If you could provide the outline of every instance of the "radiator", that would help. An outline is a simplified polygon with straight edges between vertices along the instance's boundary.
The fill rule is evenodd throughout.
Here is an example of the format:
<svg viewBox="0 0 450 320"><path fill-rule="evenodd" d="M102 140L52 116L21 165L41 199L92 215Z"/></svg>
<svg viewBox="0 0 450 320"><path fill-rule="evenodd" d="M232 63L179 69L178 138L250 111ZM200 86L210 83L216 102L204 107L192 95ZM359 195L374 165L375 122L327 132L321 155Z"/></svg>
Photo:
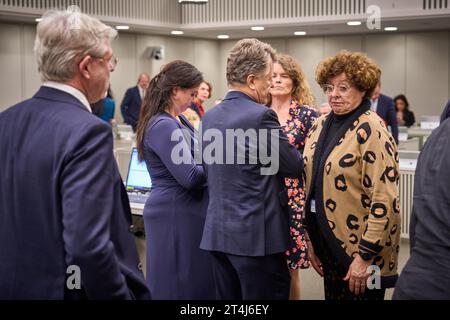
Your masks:
<svg viewBox="0 0 450 320"><path fill-rule="evenodd" d="M409 239L409 232L410 218L412 210L413 201L414 185L414 181L415 171L408 171L400 171L400 179L398 187L398 193L400 202L401 220L401 237Z"/></svg>

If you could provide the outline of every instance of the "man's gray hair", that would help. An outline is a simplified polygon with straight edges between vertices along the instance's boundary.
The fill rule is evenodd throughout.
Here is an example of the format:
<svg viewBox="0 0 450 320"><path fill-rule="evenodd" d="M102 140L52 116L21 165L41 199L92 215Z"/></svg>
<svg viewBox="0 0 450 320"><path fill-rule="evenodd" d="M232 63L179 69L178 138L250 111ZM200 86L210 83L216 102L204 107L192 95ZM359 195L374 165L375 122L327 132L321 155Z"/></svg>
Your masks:
<svg viewBox="0 0 450 320"><path fill-rule="evenodd" d="M79 62L87 55L98 58L103 56L107 51L106 44L110 45L112 40L117 36L117 31L94 18L80 12L77 6L73 6L64 11L50 11L44 14L42 21L38 24L34 48L34 52L37 60L38 70L43 81L49 81L64 82L72 79L75 75Z"/></svg>
<svg viewBox="0 0 450 320"><path fill-rule="evenodd" d="M229 85L236 84L245 84L247 77L251 74L258 76L263 75L271 61L275 60L275 50L268 44L255 39L242 39L231 49L227 61L227 72L226 70L227 81Z"/></svg>

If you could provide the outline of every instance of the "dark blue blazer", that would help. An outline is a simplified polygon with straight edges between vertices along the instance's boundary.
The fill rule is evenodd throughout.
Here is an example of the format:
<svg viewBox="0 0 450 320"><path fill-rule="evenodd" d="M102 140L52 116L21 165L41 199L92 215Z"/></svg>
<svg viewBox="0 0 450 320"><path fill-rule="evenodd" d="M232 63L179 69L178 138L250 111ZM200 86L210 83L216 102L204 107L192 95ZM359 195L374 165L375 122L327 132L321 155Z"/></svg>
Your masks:
<svg viewBox="0 0 450 320"><path fill-rule="evenodd" d="M139 118L142 101L140 95L138 86L134 86L136 87L129 88L126 92L121 105L121 110L123 118L125 123L132 126L134 131L136 129Z"/></svg>
<svg viewBox="0 0 450 320"><path fill-rule="evenodd" d="M393 299L410 300L422 300L426 299L441 300L450 300L450 275L449 271L450 259L450 195L449 191L450 171L450 122L447 115L443 114L442 122L439 127L435 129L427 140L420 155L415 173L414 186L414 200L410 222L410 258L403 269L396 286Z"/></svg>
<svg viewBox="0 0 450 320"><path fill-rule="evenodd" d="M214 129L225 137L227 129L242 129L246 131L250 129L262 129L277 130L275 137L279 143L279 169L278 174L270 175L262 175L260 170L263 166L261 158L258 154L257 164L249 164L248 153L250 142L234 144L234 155L239 147L246 150L245 164L237 164L234 156L234 164L209 164L204 158L204 166L207 177L209 196L209 202L201 246L205 250L224 252L229 254L245 256L263 256L283 252L288 247L289 233L289 218L286 207L287 203L287 194L284 185L284 177L299 177L303 169L303 163L301 155L289 142L282 130L275 112L263 105L257 103L244 93L236 91L230 91L219 105L207 112L203 118L203 135L208 134L207 130ZM210 143L205 135L203 143L204 155L208 153L204 150ZM227 154L224 146L224 163Z"/></svg>
<svg viewBox="0 0 450 320"><path fill-rule="evenodd" d="M110 126L90 113L76 98L62 91L42 86L34 97L8 109L0 114L0 299L141 299L150 298L140 267L134 239L130 232L131 214L126 193L113 154L113 141ZM71 272L67 273L69 266L79 266L82 290L69 290L66 285L66 278L72 283Z"/></svg>
<svg viewBox="0 0 450 320"><path fill-rule="evenodd" d="M376 111L379 116L385 121L386 125L391 127L391 131L392 135L398 145L398 126L395 107L394 104L393 99L385 95L381 94L380 95L378 102L377 110Z"/></svg>

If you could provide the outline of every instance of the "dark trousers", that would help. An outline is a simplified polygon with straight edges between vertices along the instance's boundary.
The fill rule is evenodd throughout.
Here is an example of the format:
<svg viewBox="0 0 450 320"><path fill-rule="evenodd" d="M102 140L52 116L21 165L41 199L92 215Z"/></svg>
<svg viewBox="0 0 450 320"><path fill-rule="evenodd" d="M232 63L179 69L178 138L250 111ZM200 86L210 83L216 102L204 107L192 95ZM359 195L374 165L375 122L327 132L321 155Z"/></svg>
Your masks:
<svg viewBox="0 0 450 320"><path fill-rule="evenodd" d="M267 256L259 257L238 256L217 252L212 252L212 263L214 276L214 280L216 285L216 298L220 300L288 300L290 287L290 275L287 266L285 253L281 253Z"/></svg>
<svg viewBox="0 0 450 320"><path fill-rule="evenodd" d="M324 274L324 280L325 300L384 300L385 293L385 289L370 289L366 288L363 295L356 296L349 290L349 281L343 281L343 273L338 271L339 267L334 263L326 260L325 258L322 263Z"/></svg>
<svg viewBox="0 0 450 320"><path fill-rule="evenodd" d="M322 234L318 234L318 242L316 245L318 253L321 261L324 274L324 282L325 300L384 300L385 293L385 289L369 289L367 287L363 295L356 296L350 291L349 282L343 280L348 272L348 269L339 264L333 256L333 254L326 243L325 239Z"/></svg>

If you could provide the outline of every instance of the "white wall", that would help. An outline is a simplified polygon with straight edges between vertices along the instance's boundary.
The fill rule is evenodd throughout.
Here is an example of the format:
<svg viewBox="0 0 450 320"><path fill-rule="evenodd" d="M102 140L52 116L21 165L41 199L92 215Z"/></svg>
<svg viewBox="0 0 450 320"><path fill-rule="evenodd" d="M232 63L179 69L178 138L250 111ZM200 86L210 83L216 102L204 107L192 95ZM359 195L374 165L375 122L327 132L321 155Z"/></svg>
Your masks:
<svg viewBox="0 0 450 320"><path fill-rule="evenodd" d="M203 74L205 79L212 83L213 89L213 97L205 103L205 107L211 107L215 99L221 98L221 92L216 86L221 82L217 66L220 64L219 56L219 42L215 41L168 37L142 35L126 33L120 33L118 39L113 42L113 50L119 61L118 66L111 76L111 84L116 100L116 118L121 122L120 103L127 88L136 85L138 75L142 72L147 72L152 76L158 72L164 64L175 59L182 59L195 65ZM40 86L40 80L33 53L33 49L35 34L35 26L7 24L0 23L0 71L0 111L20 101L31 97ZM146 57L147 47L164 46L166 55L164 60L154 60Z"/></svg>
<svg viewBox="0 0 450 320"><path fill-rule="evenodd" d="M325 101L325 97L315 82L315 69L322 59L337 52L341 49L364 51L378 63L382 69L382 91L389 96L404 93L410 101L411 108L417 115L440 114L442 108L450 96L450 31L421 33L400 33L369 35L357 35L326 37L297 37L270 39L263 39L278 50L292 55L301 63L318 103ZM113 43L114 52L119 59L118 67L110 79L117 103L116 116L121 121L119 106L126 88L135 85L139 73L145 71L153 75L160 70L162 65L174 59L183 59L195 65L213 85L213 97L205 103L207 108L211 107L215 99L223 98L227 91L225 72L228 52L236 42L235 40L217 41L121 33L118 40ZM40 84L32 51L35 33L35 26L31 25L0 24L0 110L32 96ZM152 60L145 56L146 48L153 46L164 46L166 55L164 60Z"/></svg>
<svg viewBox="0 0 450 320"><path fill-rule="evenodd" d="M260 39L270 44L279 52L290 54L299 61L311 86L318 103L326 101L326 97L322 93L315 81L315 71L319 62L326 57L334 54L343 49L365 52L378 63L382 71L382 92L392 97L402 93L406 95L416 116L425 115L440 115L443 107L450 97L450 31L439 31L441 32L411 33L398 33L375 35L357 35L325 37L301 37L278 39ZM228 40L221 43L221 69L224 73L227 53L236 41ZM226 81L223 79L222 90L226 91Z"/></svg>
<svg viewBox="0 0 450 320"><path fill-rule="evenodd" d="M22 33L23 26L17 25L0 25L0 37L1 41L0 52L0 68L1 72L0 81L0 110L5 107L16 103L22 99L23 84L22 79L23 67Z"/></svg>

